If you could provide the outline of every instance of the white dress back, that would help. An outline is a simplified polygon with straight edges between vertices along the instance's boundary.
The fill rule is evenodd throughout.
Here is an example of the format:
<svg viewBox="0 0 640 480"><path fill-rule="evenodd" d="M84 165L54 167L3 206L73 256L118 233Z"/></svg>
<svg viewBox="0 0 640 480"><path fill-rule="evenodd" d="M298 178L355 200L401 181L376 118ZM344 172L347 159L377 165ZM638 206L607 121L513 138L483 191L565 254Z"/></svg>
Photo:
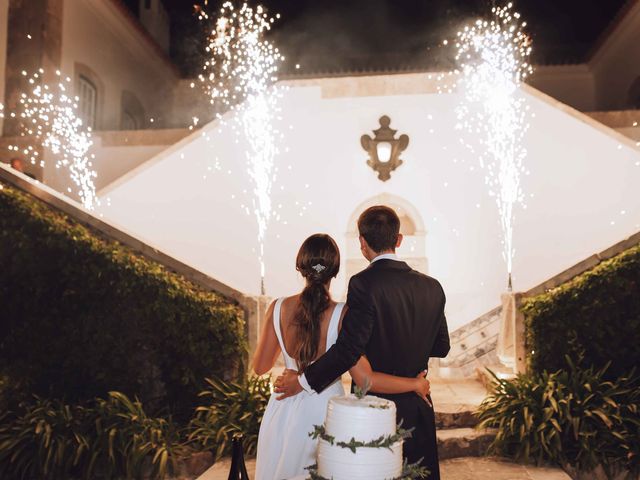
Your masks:
<svg viewBox="0 0 640 480"><path fill-rule="evenodd" d="M268 404L261 424L258 441L256 471L256 480L283 480L306 474L305 468L316 463L317 440L313 440L309 435L315 425L321 425L324 421L328 402L331 397L345 394L340 379L336 381L321 393L309 393L305 391L281 401L276 400L277 394L272 394ZM276 301L273 315L274 327L282 353L286 368L297 370L297 362L286 351L281 328L281 306L284 299L280 298ZM338 303L332 313L327 331L326 346L327 351L336 341L339 331L339 323L344 303Z"/></svg>

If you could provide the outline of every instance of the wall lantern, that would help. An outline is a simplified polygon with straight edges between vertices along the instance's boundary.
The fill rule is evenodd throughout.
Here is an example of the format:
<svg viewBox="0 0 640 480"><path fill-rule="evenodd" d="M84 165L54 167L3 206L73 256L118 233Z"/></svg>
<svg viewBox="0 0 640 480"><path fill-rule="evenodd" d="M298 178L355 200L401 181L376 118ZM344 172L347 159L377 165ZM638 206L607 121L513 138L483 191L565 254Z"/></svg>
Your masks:
<svg viewBox="0 0 640 480"><path fill-rule="evenodd" d="M379 180L386 181L390 179L391 172L404 163L399 157L402 152L407 148L409 142L409 138L405 133L396 139L395 135L397 131L389 127L391 119L386 115L379 118L380 128L373 130L374 138L366 134L361 137L361 144L364 150L368 152L369 156L367 163L372 169L378 173Z"/></svg>

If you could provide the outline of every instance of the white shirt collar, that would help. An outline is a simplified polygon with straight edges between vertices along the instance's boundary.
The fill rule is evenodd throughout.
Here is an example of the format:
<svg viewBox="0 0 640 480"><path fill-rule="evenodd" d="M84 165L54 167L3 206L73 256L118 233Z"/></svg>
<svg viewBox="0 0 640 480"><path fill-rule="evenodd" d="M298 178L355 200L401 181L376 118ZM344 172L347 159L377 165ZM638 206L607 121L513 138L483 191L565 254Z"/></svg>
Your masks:
<svg viewBox="0 0 640 480"><path fill-rule="evenodd" d="M373 263L379 260L384 260L386 259L391 260L400 261L396 253L387 253L387 254L383 254L376 256L372 261L371 259L371 263Z"/></svg>

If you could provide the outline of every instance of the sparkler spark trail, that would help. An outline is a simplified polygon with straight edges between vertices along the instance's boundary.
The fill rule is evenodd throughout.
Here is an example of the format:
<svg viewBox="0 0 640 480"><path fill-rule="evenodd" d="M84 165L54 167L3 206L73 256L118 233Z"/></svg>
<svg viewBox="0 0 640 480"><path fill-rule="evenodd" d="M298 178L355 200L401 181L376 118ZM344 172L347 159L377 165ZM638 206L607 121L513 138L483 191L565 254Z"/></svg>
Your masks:
<svg viewBox="0 0 640 480"><path fill-rule="evenodd" d="M21 136L32 137L39 141L43 148L50 150L56 156L56 168L67 168L71 178L78 188L78 194L84 207L91 210L99 204L94 183L97 174L92 168L93 155L87 154L93 144L91 129L83 127L82 121L78 116L78 97L70 97L70 78L62 79L55 87L38 83L45 71L41 69L28 80L33 87L29 96L26 92L21 94L18 116L21 120ZM40 158L40 152L33 144L23 149L22 153L30 158L32 164L44 165L44 159ZM18 151L18 147L11 146L8 148ZM56 75L61 78L59 70Z"/></svg>
<svg viewBox="0 0 640 480"><path fill-rule="evenodd" d="M464 100L457 109L458 127L477 137L480 147L479 163L485 172L485 181L496 200L503 234L503 254L507 267L510 289L514 254L513 235L515 214L514 207L524 199L520 181L523 170L523 162L527 153L523 145L523 137L528 128L528 106L525 99L518 93L521 84L533 70L529 60L531 49L531 40L522 30L527 22L520 22L520 14L511 11L512 6L510 2L505 8L492 8L494 17L491 21L481 20L459 32L456 44L460 78L457 82Z"/></svg>
<svg viewBox="0 0 640 480"><path fill-rule="evenodd" d="M244 3L237 11L231 2L227 2L222 6L206 51L211 55L204 66L204 73L198 78L204 87L216 115L222 122L222 112L233 110L232 127L244 133L248 146L246 153L248 174L253 184L253 208L258 228L259 258L261 273L261 290L264 295L265 262L264 257L264 241L272 214L271 191L275 175L275 158L278 153L277 140L283 136L274 125L280 111L279 102L282 95L281 89L276 86L278 66L284 59L279 50L263 38L275 19L268 17L262 6L258 6L254 9ZM203 10L199 10L200 19L209 19Z"/></svg>

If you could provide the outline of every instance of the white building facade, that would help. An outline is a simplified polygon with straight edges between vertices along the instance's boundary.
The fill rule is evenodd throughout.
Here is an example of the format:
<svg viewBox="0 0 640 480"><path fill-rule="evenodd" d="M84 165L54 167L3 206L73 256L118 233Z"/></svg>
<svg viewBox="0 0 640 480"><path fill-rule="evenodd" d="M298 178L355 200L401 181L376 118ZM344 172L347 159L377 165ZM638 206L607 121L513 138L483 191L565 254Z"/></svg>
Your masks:
<svg viewBox="0 0 640 480"><path fill-rule="evenodd" d="M94 152L98 158L99 171L107 180L132 168L131 161L141 157L134 150L147 149L142 161L157 153L157 146L168 147L175 139L175 132L164 133L162 129L171 125L174 92L181 75L169 57L169 20L161 2L140 0L140 19L136 18L119 0L35 0L28 2L12 2L0 0L0 91L6 112L15 110L21 93L31 91L26 79L41 68L45 70L44 79L50 83L56 82L55 70L70 78L75 95L79 97L79 114L85 124L97 132ZM31 140L19 138L17 122L7 118L4 123L0 159L6 162L17 154L7 150L8 145L22 146ZM26 163L28 173L65 192L66 187L57 177L56 172ZM106 153L100 146L105 143L133 146L131 154L113 155L110 162L100 160ZM140 144L140 136L126 132L152 129L156 134L145 135L147 144ZM110 138L106 142L101 139L102 134Z"/></svg>
<svg viewBox="0 0 640 480"><path fill-rule="evenodd" d="M343 297L348 277L366 265L358 249L355 221L363 209L372 204L386 203L400 211L406 238L399 254L415 267L440 279L448 295L448 314L452 329L466 324L498 305L500 296L506 287L506 269L502 256L501 233L496 206L484 182L484 174L474 154L459 142L467 133L457 130L455 110L461 99L457 93L439 94L435 74L411 74L390 76L366 76L290 81L282 103L282 149L276 160L278 171L272 190L273 216L266 243L266 287L270 297L294 293L302 285L294 266L298 247L309 234L326 231L336 239L343 255L342 273L332 286L335 297ZM533 113L523 144L527 151L526 167L531 173L522 178L526 208L518 209L515 237L514 285L524 291L640 229L640 154L633 141L530 87L524 93ZM247 172L245 138L215 121L124 176L100 192L103 202L102 214L166 252L241 291L258 294L260 285L256 221L251 207L253 186ZM404 162L384 183L367 164L368 155L359 138L377 128L382 115L391 117L391 128L409 136L409 146L401 155Z"/></svg>

